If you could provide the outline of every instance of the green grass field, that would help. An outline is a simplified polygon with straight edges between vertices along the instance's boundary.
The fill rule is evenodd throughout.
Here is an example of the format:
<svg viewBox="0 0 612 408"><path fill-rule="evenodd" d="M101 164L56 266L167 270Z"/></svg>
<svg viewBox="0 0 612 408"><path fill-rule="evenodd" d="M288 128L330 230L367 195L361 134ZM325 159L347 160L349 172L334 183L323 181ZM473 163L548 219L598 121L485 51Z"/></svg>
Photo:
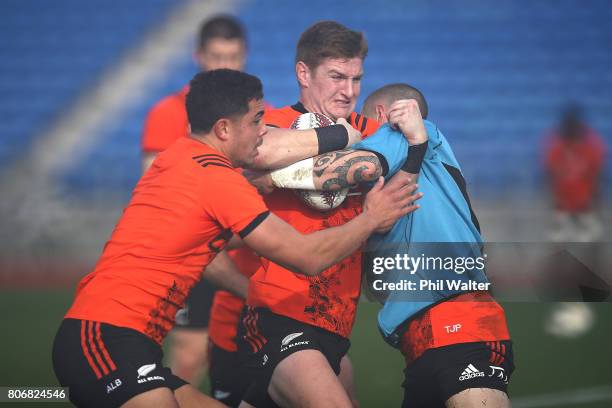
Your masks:
<svg viewBox="0 0 612 408"><path fill-rule="evenodd" d="M551 304L514 303L505 305L513 339L517 368L512 379L510 391L517 407L557 406L589 408L612 407L612 304L593 304L598 319L595 326L589 333L575 340L560 339L546 334L541 325ZM72 298L72 291L62 290L0 290L0 307L3 311L1 343L0 386L36 386L57 384L51 367L50 356L52 341L57 327ZM355 367L356 387L362 407L399 407L402 397L401 388L403 361L399 353L385 344L378 334L375 324L377 305L362 302L353 336L350 354ZM562 402L556 402L548 397L561 395ZM62 405L46 403L47 407ZM543 397L537 397L541 394L549 394ZM593 387L600 387L599 392ZM15 405L23 407L28 404Z"/></svg>

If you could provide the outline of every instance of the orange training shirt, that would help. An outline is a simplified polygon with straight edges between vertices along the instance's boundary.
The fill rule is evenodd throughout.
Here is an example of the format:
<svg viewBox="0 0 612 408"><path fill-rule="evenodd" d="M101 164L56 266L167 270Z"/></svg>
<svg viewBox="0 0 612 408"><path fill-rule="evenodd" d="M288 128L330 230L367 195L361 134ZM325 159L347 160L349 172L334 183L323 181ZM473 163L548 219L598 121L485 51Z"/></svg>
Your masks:
<svg viewBox="0 0 612 408"><path fill-rule="evenodd" d="M269 212L257 191L234 169L226 157L211 147L192 138L181 138L165 151L158 155L150 169L146 172L134 190L131 200L115 228L93 272L82 279L78 286L74 302L65 317L102 322L139 331L160 344L174 324L176 311L183 306L184 300L191 287L199 280L205 267L226 244L233 234L245 236L262 222Z"/></svg>
<svg viewBox="0 0 612 408"><path fill-rule="evenodd" d="M329 268L318 276L310 277L295 273L266 259L261 258L262 266L250 279L247 305L254 307L264 307L279 315L283 315L302 322L319 327L345 337L349 336L354 322L361 283L361 251L359 250L338 264ZM345 224L360 213L362 209L362 197L349 196L338 208L327 212L321 212L308 207L293 191L278 189L263 198L271 211L302 233L308 233ZM282 128L289 128L294 120L301 114L307 112L299 102L295 105L266 111L264 118L267 125ZM379 126L377 122L367 119L361 115L352 112L348 122L365 136L372 134Z"/></svg>
<svg viewBox="0 0 612 408"><path fill-rule="evenodd" d="M167 96L159 101L149 112L146 118L142 138L141 148L143 152L152 153L162 152L176 140L181 137L187 137L189 134L189 124L185 104L189 87L185 86L181 91Z"/></svg>

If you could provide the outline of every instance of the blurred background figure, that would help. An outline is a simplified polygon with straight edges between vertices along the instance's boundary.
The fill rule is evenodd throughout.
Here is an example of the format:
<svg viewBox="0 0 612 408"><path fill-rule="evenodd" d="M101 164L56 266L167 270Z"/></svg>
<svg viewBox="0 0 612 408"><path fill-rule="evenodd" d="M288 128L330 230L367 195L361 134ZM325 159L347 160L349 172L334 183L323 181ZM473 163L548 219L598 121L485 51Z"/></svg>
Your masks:
<svg viewBox="0 0 612 408"><path fill-rule="evenodd" d="M606 144L597 132L588 126L584 119L583 107L575 102L563 108L559 124L552 132L547 142L545 154L545 164L548 184L552 197L554 212L553 226L550 232L550 241L561 244L575 242L592 243L591 249L596 248L596 242L603 238L603 226L597 212L601 186L602 172L605 167ZM595 320L595 312L584 302L564 302L553 306L545 325L547 332L560 337L575 337L583 335L593 327ZM597 258L599 254L591 252L590 256Z"/></svg>
<svg viewBox="0 0 612 408"><path fill-rule="evenodd" d="M193 55L194 60L202 71L206 71L223 68L238 70L243 70L246 61L247 45L246 35L243 27L237 19L228 15L219 15L203 22L199 31L196 49ZM152 162L156 154L164 150L178 138L186 136L188 131L188 123L185 105L185 97L188 91L188 86L184 86L180 91L165 97L156 103L147 116L142 139L142 161L143 171L146 171Z"/></svg>
<svg viewBox="0 0 612 408"><path fill-rule="evenodd" d="M604 140L591 128L584 122L582 106L576 104L571 104L564 109L560 122L557 128L553 130L547 145L545 155L545 164L555 212L554 217L554 226L549 238L554 242L593 242L601 239L603 231L602 225L597 213L598 200L601 188L601 178L605 163L606 146Z"/></svg>
<svg viewBox="0 0 612 408"><path fill-rule="evenodd" d="M208 326L212 302L216 289L210 281L202 279L192 289L186 300L185 308L177 311L175 327L169 336L169 365L175 374L196 386L203 380L208 364ZM226 68L243 71L246 62L247 42L245 31L241 23L235 18L229 15L218 15L204 21L201 25L193 58L202 71ZM163 98L154 105L147 115L142 138L142 164L143 172L147 170L158 153L166 149L177 139L188 135L188 120L184 101L189 88L187 84L179 91Z"/></svg>

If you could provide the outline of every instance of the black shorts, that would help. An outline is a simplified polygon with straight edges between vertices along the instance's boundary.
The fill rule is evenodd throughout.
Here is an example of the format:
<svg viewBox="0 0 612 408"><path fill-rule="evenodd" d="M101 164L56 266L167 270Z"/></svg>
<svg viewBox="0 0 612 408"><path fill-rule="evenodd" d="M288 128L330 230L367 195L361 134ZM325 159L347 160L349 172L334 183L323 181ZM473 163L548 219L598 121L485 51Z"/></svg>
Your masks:
<svg viewBox="0 0 612 408"><path fill-rule="evenodd" d="M77 406L90 407L106 407L119 406L138 394L161 387L166 387L174 390L188 383L174 375L162 363L163 354L160 346L140 332L103 323L72 319L64 319L55 337L52 354L53 366L57 378L62 386L69 387L70 401Z"/></svg>
<svg viewBox="0 0 612 408"><path fill-rule="evenodd" d="M234 352L227 351L210 342L209 356L210 362L209 371L209 375L211 390L211 394L214 398L231 407L237 407L250 384L252 379L252 372L246 369L245 364L245 356L238 351Z"/></svg>
<svg viewBox="0 0 612 408"><path fill-rule="evenodd" d="M318 327L307 324L287 317L275 314L264 308L248 308L243 315L242 324L238 329L239 347L248 347L251 353L246 365L247 369L252 370L254 380L249 387L243 399L247 402L257 407L275 406L267 392L272 374L276 366L284 359L296 352L303 350L318 350L325 356L336 375L340 374L340 363L343 356L345 356L350 346L350 341L346 338Z"/></svg>
<svg viewBox="0 0 612 408"><path fill-rule="evenodd" d="M175 322L175 329L204 329L208 327L213 300L217 289L212 283L205 279L201 279L191 289L185 301L185 307L177 311Z"/></svg>
<svg viewBox="0 0 612 408"><path fill-rule="evenodd" d="M507 393L508 383L514 368L512 346L512 341L499 341L497 342L481 342L458 344L428 350L404 370L405 378L403 385L405 392L402 408L416 408L445 407L445 402L452 396L469 388L487 388L499 390Z"/></svg>

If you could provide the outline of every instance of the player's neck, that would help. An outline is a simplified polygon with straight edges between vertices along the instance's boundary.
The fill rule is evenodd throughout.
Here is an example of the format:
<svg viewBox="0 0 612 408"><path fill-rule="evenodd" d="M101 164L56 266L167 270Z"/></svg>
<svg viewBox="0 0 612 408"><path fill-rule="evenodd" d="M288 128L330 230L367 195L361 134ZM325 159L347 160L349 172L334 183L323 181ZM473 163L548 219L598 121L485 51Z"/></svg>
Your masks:
<svg viewBox="0 0 612 408"><path fill-rule="evenodd" d="M229 159L231 160L224 148L223 144L213 135L209 134L195 134L191 133L190 136L193 139L214 149L221 153Z"/></svg>

